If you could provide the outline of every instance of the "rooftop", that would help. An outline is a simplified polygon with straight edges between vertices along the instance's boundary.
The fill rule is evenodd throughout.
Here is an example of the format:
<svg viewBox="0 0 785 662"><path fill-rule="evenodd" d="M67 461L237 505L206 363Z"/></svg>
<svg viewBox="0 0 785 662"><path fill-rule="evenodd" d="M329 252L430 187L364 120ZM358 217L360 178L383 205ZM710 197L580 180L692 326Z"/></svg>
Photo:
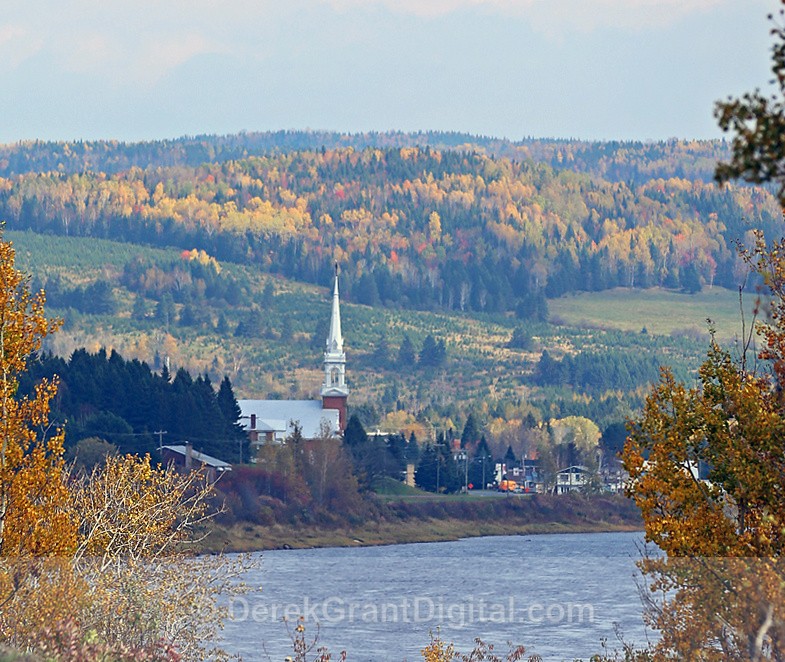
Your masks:
<svg viewBox="0 0 785 662"><path fill-rule="evenodd" d="M322 435L322 423L326 422L331 432L336 433L339 429L339 411L335 409L323 409L321 400L238 400L238 404L241 410L241 421L246 432L252 429L261 432L272 432L278 437L284 437L290 435L293 431L295 422L300 426L303 437L308 438L316 438ZM251 429L251 418L254 414L256 421L255 427Z"/></svg>

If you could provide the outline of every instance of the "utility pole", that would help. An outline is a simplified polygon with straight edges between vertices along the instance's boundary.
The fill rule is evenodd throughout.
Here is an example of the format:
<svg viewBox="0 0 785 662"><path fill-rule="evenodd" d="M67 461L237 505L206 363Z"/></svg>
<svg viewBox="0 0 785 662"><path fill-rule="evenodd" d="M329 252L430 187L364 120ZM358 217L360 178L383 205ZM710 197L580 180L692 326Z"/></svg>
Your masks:
<svg viewBox="0 0 785 662"><path fill-rule="evenodd" d="M440 469L442 458L440 448L446 445L443 443L435 443L437 464L436 470L436 493L439 494L440 486Z"/></svg>
<svg viewBox="0 0 785 662"><path fill-rule="evenodd" d="M159 443L158 448L159 452L162 448L162 439L163 435L167 434L167 431L160 430L158 431L154 431L154 434L158 435L159 439Z"/></svg>
<svg viewBox="0 0 785 662"><path fill-rule="evenodd" d="M458 459L462 460L464 464L464 481L463 492L468 494L468 452L466 449L462 449L458 455Z"/></svg>

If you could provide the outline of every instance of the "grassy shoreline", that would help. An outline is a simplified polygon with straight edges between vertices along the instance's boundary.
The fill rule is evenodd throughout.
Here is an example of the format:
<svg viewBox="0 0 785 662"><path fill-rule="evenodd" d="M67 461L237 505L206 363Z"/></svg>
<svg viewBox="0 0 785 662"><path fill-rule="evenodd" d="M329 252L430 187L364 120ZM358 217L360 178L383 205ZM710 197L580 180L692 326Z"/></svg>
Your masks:
<svg viewBox="0 0 785 662"><path fill-rule="evenodd" d="M549 533L586 533L624 531L642 531L643 525L636 508L631 509L627 500L605 500L601 502L582 498L557 497L548 499L526 500L516 512L491 517L478 503L476 507L463 502L461 515L434 516L409 504L400 506L408 512L378 521L366 521L356 524L320 525L316 524L298 525L279 523L264 525L242 522L227 525L215 524L202 542L200 550L206 553L231 552L252 552L279 549L302 549L324 547L374 546L411 543L452 541L467 537L513 535L529 535ZM556 498L572 508L555 510L552 506Z"/></svg>

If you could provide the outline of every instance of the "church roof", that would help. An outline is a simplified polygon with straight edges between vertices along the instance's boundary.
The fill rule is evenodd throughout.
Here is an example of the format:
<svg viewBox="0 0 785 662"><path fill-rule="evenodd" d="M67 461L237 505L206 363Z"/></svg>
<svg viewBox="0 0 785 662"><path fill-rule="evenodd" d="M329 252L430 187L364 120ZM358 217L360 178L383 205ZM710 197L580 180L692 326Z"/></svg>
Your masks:
<svg viewBox="0 0 785 662"><path fill-rule="evenodd" d="M253 429L262 432L273 432L276 437L285 437L292 433L293 429L292 422L296 422L301 426L303 438L316 438L320 436L322 421L326 421L333 433L339 431L339 411L335 409L323 409L321 400L238 400L242 415L241 421L246 431L251 430L251 414L256 416L256 425Z"/></svg>

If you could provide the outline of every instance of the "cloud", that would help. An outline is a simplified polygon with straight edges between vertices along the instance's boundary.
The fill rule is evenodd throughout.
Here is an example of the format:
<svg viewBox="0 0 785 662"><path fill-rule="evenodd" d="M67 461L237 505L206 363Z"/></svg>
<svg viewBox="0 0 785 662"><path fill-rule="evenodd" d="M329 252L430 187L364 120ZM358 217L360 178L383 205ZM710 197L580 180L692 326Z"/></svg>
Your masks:
<svg viewBox="0 0 785 662"><path fill-rule="evenodd" d="M121 52L115 40L109 38L105 35L97 33L82 35L75 39L62 40L58 42L55 48L62 56L62 66L67 71L75 73L96 73L115 63L121 56Z"/></svg>
<svg viewBox="0 0 785 662"><path fill-rule="evenodd" d="M603 27L639 28L672 24L686 16L728 4L729 0L321 0L339 11L346 12L375 5L395 13L434 18L469 9L477 9L512 17L527 19L539 30L549 33L558 33L566 29L588 31Z"/></svg>
<svg viewBox="0 0 785 662"><path fill-rule="evenodd" d="M227 48L199 33L190 33L179 35L162 35L143 44L140 52L130 57L132 77L139 82L154 83L163 78L170 72L193 58L201 55L228 52Z"/></svg>
<svg viewBox="0 0 785 662"><path fill-rule="evenodd" d="M226 52L240 47L232 39L247 29L247 12L252 12L256 23L269 0L238 0L230 9L225 3L212 0L173 0L163 3L158 0L138 0L132 4L124 0L76 0L72 3L52 5L45 0L28 0L24 3L14 3L4 17L6 24L0 18L0 72L17 68L21 62L40 52L48 62L51 69L92 79L114 87L130 84L153 85L179 66L199 55Z"/></svg>
<svg viewBox="0 0 785 662"><path fill-rule="evenodd" d="M40 51L44 44L43 38L33 36L24 26L17 24L0 24L0 71L6 71L16 69L20 64Z"/></svg>
<svg viewBox="0 0 785 662"><path fill-rule="evenodd" d="M127 35L94 32L73 32L58 36L49 46L52 56L66 72L84 75L101 80L113 87L120 87L130 84L151 87L175 69L193 58L203 54L225 52L225 48L218 42L194 31L182 33L168 32Z"/></svg>

